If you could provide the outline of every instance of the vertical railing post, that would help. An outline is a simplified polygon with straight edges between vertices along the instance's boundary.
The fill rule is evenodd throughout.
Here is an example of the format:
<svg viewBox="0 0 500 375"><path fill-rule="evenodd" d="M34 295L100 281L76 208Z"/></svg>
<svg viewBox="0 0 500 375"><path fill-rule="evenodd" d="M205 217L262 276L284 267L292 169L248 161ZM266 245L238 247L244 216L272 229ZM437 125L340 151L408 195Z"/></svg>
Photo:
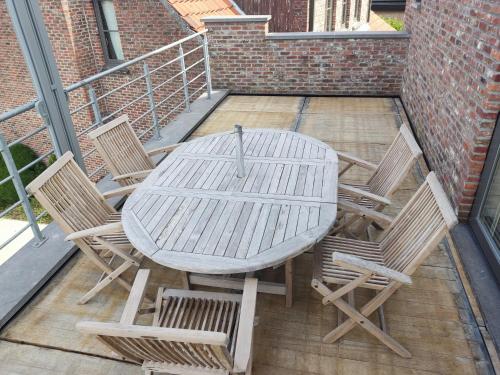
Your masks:
<svg viewBox="0 0 500 375"><path fill-rule="evenodd" d="M207 99L211 99L212 91L211 75L210 64L210 59L208 45L208 41L207 34L203 34L203 43L204 59L205 71L205 75L207 86Z"/></svg>
<svg viewBox="0 0 500 375"><path fill-rule="evenodd" d="M76 161L84 171L85 166L71 116L67 96L57 66L47 31L44 22L43 16L38 0L6 0L7 8L11 17L13 26L22 52L28 67L38 99L43 100L55 137L55 141L62 152L72 151Z"/></svg>
<svg viewBox="0 0 500 375"><path fill-rule="evenodd" d="M35 103L35 108L43 120L44 123L47 128L50 135L54 150L54 154L58 159L62 154L59 143L57 140L53 125L50 120L45 103L41 99Z"/></svg>
<svg viewBox="0 0 500 375"><path fill-rule="evenodd" d="M103 125L102 116L100 110L96 93L92 86L89 86L88 91L88 92L90 99L91 106L94 114L95 123L99 126Z"/></svg>
<svg viewBox="0 0 500 375"><path fill-rule="evenodd" d="M190 112L190 103L188 85L187 75L185 63L184 54L182 45L179 45L179 53L182 76L182 77L184 89L185 103L186 111Z"/></svg>
<svg viewBox="0 0 500 375"><path fill-rule="evenodd" d="M20 176L5 138L0 133L0 151L13 183L20 200L36 241L35 246L40 246L45 240L45 239L37 223L36 217L31 207L28 196L25 189Z"/></svg>
<svg viewBox="0 0 500 375"><path fill-rule="evenodd" d="M150 106L150 110L152 114L153 126L155 131L155 135L156 139L161 139L160 131L159 126L159 120L154 99L154 94L152 82L150 73L149 68L147 63L144 63L144 74L146 82L147 88L147 92Z"/></svg>

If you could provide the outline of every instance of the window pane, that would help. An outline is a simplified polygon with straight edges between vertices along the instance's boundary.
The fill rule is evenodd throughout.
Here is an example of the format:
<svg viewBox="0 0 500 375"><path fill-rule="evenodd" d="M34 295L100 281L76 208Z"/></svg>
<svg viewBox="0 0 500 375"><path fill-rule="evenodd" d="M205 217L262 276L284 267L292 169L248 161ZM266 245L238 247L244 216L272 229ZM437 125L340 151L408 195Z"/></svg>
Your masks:
<svg viewBox="0 0 500 375"><path fill-rule="evenodd" d="M105 38L108 50L109 58L112 59L124 60L123 50L122 49L120 37L118 30L118 25L114 5L112 0L101 0L99 4L103 20L102 20Z"/></svg>
<svg viewBox="0 0 500 375"><path fill-rule="evenodd" d="M497 160L497 163L491 184L483 207L481 211L480 218L483 224L487 229L497 246L497 248L500 248L500 177L500 164Z"/></svg>

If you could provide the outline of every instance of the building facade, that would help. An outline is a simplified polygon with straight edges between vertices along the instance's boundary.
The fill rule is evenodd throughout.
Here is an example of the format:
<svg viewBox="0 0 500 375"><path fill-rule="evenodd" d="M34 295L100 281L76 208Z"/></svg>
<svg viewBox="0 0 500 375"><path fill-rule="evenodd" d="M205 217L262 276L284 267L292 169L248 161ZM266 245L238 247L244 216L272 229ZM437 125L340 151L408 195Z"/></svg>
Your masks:
<svg viewBox="0 0 500 375"><path fill-rule="evenodd" d="M311 23L311 30L315 32L342 31L368 30L368 24L370 20L370 16L371 0L311 0L310 6L311 6L310 16L312 20Z"/></svg>

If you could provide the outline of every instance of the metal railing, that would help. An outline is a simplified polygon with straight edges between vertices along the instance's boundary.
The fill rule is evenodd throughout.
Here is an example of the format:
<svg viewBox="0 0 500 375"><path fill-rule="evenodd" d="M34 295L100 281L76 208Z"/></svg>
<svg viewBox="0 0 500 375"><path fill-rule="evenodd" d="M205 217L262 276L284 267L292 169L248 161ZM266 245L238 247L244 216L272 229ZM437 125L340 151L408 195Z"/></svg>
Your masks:
<svg viewBox="0 0 500 375"><path fill-rule="evenodd" d="M105 166L98 156L87 136L89 132L123 113L129 114L131 124L143 143L153 137L157 139L161 137L160 129L181 110L190 111L191 102L205 91L209 100L212 93L208 43L205 30L148 53L70 85L65 88L74 128L70 130L78 140L78 146L84 161L83 169L87 169L88 176L96 180L105 174ZM46 162L53 153L57 158L61 155L56 137L41 100L34 100L4 113L0 115L0 151L7 168L9 175L0 181L0 185L12 182L19 198L17 202L0 212L0 220L21 205L28 223L8 239L0 239L0 250L24 232L30 228L35 238L35 246L42 244L45 239L38 223L45 213L35 214L32 206L34 198L26 192L21 176L23 172L42 161ZM10 148L19 143L37 144L39 147L43 141L43 150L35 160L20 168L16 167ZM13 140L8 141L2 133L2 125L10 121L13 127L24 116L28 117L31 123L37 121L42 123Z"/></svg>

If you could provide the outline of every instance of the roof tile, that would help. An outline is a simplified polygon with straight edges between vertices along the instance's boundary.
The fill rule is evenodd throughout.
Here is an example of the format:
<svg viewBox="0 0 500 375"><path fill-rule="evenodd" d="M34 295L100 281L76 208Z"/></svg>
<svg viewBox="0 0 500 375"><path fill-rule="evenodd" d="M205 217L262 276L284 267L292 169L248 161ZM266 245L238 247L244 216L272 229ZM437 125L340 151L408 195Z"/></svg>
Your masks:
<svg viewBox="0 0 500 375"><path fill-rule="evenodd" d="M230 0L167 0L170 4L193 29L197 31L204 29L204 24L200 19L206 16L239 15L240 15L238 10Z"/></svg>

